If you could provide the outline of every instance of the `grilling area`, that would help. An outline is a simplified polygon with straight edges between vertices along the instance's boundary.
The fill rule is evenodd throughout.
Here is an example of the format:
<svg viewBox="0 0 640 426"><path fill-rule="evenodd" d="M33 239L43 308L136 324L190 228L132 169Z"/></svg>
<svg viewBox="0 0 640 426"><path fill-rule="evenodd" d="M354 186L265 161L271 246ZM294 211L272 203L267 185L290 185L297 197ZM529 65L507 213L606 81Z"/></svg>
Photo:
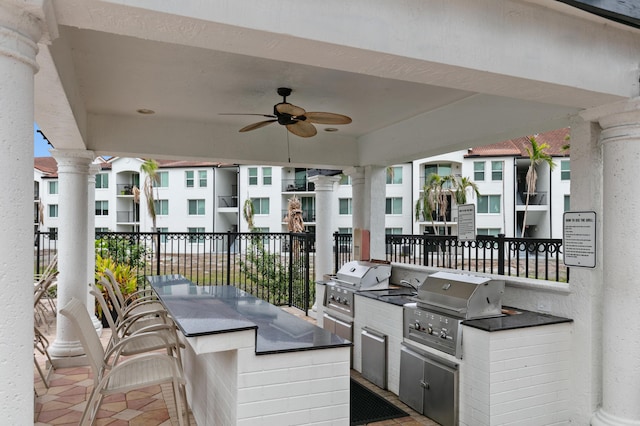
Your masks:
<svg viewBox="0 0 640 426"><path fill-rule="evenodd" d="M569 346L573 324L571 319L516 307L518 293L505 286L505 280L481 274L454 273L379 261L352 261L343 265L335 275L325 275L325 280L317 284L318 323L325 329L353 342L351 367L369 382L398 396L400 402L441 425L476 424L505 424L519 422L530 424L563 424L568 422L567 406L569 395Z"/></svg>

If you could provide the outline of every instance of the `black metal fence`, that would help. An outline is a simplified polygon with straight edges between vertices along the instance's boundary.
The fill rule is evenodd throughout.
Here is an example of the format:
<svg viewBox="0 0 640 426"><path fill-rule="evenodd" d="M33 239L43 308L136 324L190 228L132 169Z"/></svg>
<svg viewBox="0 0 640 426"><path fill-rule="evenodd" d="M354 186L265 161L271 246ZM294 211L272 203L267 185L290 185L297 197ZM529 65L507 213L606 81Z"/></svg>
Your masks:
<svg viewBox="0 0 640 426"><path fill-rule="evenodd" d="M564 265L562 254L562 239L507 238L503 235L493 236L478 235L475 241L461 241L455 236L425 235L386 235L386 260L393 262L452 269L563 282L569 282L569 268ZM351 259L350 250L335 250L334 266L336 270L342 265ZM334 247L351 247L351 235L334 233Z"/></svg>
<svg viewBox="0 0 640 426"><path fill-rule="evenodd" d="M255 296L281 306L286 305L296 307L307 312L315 299L315 287L314 282L315 258L314 251L315 235L307 233L222 233L96 232L96 255L113 258L116 263L128 265L139 278L150 275L180 274L200 285L233 285ZM35 272L43 270L48 261L57 251L57 236L47 233L35 232Z"/></svg>

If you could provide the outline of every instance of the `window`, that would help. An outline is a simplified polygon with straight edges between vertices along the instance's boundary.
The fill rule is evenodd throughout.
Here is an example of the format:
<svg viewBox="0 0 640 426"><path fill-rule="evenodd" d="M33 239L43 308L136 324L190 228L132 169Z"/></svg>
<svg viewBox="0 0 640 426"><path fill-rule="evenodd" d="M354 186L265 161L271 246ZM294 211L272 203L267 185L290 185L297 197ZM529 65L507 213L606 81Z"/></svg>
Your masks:
<svg viewBox="0 0 640 426"><path fill-rule="evenodd" d="M169 173L166 171L159 171L161 172L157 172L158 178L158 183L157 187L160 188L167 188L169 185Z"/></svg>
<svg viewBox="0 0 640 426"><path fill-rule="evenodd" d="M186 231L190 234L204 233L206 228L202 227L189 227ZM203 242L205 238L203 237L205 236L190 235L189 237L189 241L190 243L194 243Z"/></svg>
<svg viewBox="0 0 640 426"><path fill-rule="evenodd" d="M484 181L485 179L485 162L483 161L478 161L473 163L474 165L474 180L477 181Z"/></svg>
<svg viewBox="0 0 640 426"><path fill-rule="evenodd" d="M185 171L185 175L186 185L187 188L191 188L194 187L195 183L194 178L194 171L190 170L189 171Z"/></svg>
<svg viewBox="0 0 640 426"><path fill-rule="evenodd" d="M263 180L263 185L271 185L272 183L272 168L270 167L264 167L262 168Z"/></svg>
<svg viewBox="0 0 640 426"><path fill-rule="evenodd" d="M109 175L105 173L100 173L96 175L95 180L95 188L98 189L107 189L109 186L109 182L108 184L109 179Z"/></svg>
<svg viewBox="0 0 640 426"><path fill-rule="evenodd" d="M109 232L109 228L105 227L96 227L95 229L95 233L100 233Z"/></svg>
<svg viewBox="0 0 640 426"><path fill-rule="evenodd" d="M425 173L424 176L425 182L431 174L436 174L440 176L448 176L452 174L452 164L428 164L424 166Z"/></svg>
<svg viewBox="0 0 640 426"><path fill-rule="evenodd" d="M57 180L55 181L50 181L48 182L49 194L58 194L58 182Z"/></svg>
<svg viewBox="0 0 640 426"><path fill-rule="evenodd" d="M570 180L570 161L566 160L560 161L561 165L561 180Z"/></svg>
<svg viewBox="0 0 640 426"><path fill-rule="evenodd" d="M386 207L385 214L402 214L402 198L398 197L393 197L391 198L386 198Z"/></svg>
<svg viewBox="0 0 640 426"><path fill-rule="evenodd" d="M254 227L254 232L259 233L268 233L270 232L270 228L268 227L256 227L255 229ZM266 238L265 241L267 241Z"/></svg>
<svg viewBox="0 0 640 426"><path fill-rule="evenodd" d="M51 227L48 229L49 235L49 239L52 241L54 241L58 239L58 232L57 227Z"/></svg>
<svg viewBox="0 0 640 426"><path fill-rule="evenodd" d="M351 176L342 174L339 184L340 185L351 185Z"/></svg>
<svg viewBox="0 0 640 426"><path fill-rule="evenodd" d="M491 162L492 170L492 180L495 181L501 181L503 178L503 162L501 161L493 161Z"/></svg>
<svg viewBox="0 0 640 426"><path fill-rule="evenodd" d="M340 198L339 201L339 214L342 215L351 215L352 213L352 199L350 198Z"/></svg>
<svg viewBox="0 0 640 426"><path fill-rule="evenodd" d="M394 166L396 167L391 167L387 168L387 173L386 184L402 184L402 172L403 170L401 166Z"/></svg>
<svg viewBox="0 0 640 426"><path fill-rule="evenodd" d="M258 170L256 167L252 167L248 169L248 184L253 186L258 184Z"/></svg>
<svg viewBox="0 0 640 426"><path fill-rule="evenodd" d="M158 227L157 230L161 235L160 234L160 242L162 243L166 243L167 241L167 235L163 235L161 234L165 234L169 232L167 227Z"/></svg>
<svg viewBox="0 0 640 426"><path fill-rule="evenodd" d="M199 187L207 187L207 170L200 170L198 171L199 181Z"/></svg>
<svg viewBox="0 0 640 426"><path fill-rule="evenodd" d="M400 235L403 233L401 227L392 227L390 228L385 228L385 234L388 235Z"/></svg>
<svg viewBox="0 0 640 426"><path fill-rule="evenodd" d="M481 195L478 199L477 213L494 214L501 212L501 195Z"/></svg>
<svg viewBox="0 0 640 426"><path fill-rule="evenodd" d="M155 200L154 203L155 207L156 215L163 216L165 216L169 214L169 200Z"/></svg>
<svg viewBox="0 0 640 426"><path fill-rule="evenodd" d="M339 228L338 229L338 233L341 234L352 234L352 228L348 227L341 227Z"/></svg>
<svg viewBox="0 0 640 426"><path fill-rule="evenodd" d="M109 213L108 201L104 200L103 201L99 200L95 201L95 215L98 216L107 216Z"/></svg>
<svg viewBox="0 0 640 426"><path fill-rule="evenodd" d="M205 200L203 199L196 199L194 200L188 200L188 214L191 215L205 215Z"/></svg>
<svg viewBox="0 0 640 426"><path fill-rule="evenodd" d="M570 211L570 195L565 195L564 198L564 211Z"/></svg>
<svg viewBox="0 0 640 426"><path fill-rule="evenodd" d="M52 218L58 217L58 205L56 204L50 204L48 207L49 213L49 217Z"/></svg>
<svg viewBox="0 0 640 426"><path fill-rule="evenodd" d="M266 215L269 214L270 201L269 198L253 198L252 201L254 209L254 214Z"/></svg>
<svg viewBox="0 0 640 426"><path fill-rule="evenodd" d="M478 228L477 231L477 235L497 236L501 233L501 229L499 228Z"/></svg>

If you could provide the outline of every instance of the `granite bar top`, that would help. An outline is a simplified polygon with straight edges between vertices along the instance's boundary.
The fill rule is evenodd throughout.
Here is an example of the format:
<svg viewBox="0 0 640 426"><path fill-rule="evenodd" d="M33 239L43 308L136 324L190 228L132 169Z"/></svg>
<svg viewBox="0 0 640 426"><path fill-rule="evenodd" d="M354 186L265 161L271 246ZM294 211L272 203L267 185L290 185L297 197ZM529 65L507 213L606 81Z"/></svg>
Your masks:
<svg viewBox="0 0 640 426"><path fill-rule="evenodd" d="M233 286L223 285L196 285L181 275L164 275L160 276L148 276L147 279L163 304L185 336L192 337L254 329L256 333L256 354L267 354L347 346L351 346L351 342L344 339Z"/></svg>
<svg viewBox="0 0 640 426"><path fill-rule="evenodd" d="M463 321L462 324L471 327L490 332L555 324L568 322L572 322L572 319L510 307L503 307L503 316L489 318L468 320ZM399 306L403 306L408 303L416 303L415 296L410 288L402 287L391 287L386 290L380 290L360 291L355 294Z"/></svg>
<svg viewBox="0 0 640 426"><path fill-rule="evenodd" d="M510 307L503 307L503 316L481 319L466 320L462 322L463 325L490 332L540 326L563 323L572 322L573 320L568 318L560 317L549 314L541 313Z"/></svg>

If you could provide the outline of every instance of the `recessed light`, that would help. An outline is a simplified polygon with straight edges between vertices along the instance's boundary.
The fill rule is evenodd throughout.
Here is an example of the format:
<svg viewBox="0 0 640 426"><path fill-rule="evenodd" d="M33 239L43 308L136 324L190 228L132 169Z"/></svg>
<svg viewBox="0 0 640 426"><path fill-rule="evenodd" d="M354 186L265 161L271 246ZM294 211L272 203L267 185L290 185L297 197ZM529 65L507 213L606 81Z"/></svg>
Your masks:
<svg viewBox="0 0 640 426"><path fill-rule="evenodd" d="M155 114L155 111L150 109L142 108L138 109L137 108L137 112L141 114L148 115Z"/></svg>
<svg viewBox="0 0 640 426"><path fill-rule="evenodd" d="M339 130L336 128L332 128L331 127L323 129L327 132L336 132Z"/></svg>

